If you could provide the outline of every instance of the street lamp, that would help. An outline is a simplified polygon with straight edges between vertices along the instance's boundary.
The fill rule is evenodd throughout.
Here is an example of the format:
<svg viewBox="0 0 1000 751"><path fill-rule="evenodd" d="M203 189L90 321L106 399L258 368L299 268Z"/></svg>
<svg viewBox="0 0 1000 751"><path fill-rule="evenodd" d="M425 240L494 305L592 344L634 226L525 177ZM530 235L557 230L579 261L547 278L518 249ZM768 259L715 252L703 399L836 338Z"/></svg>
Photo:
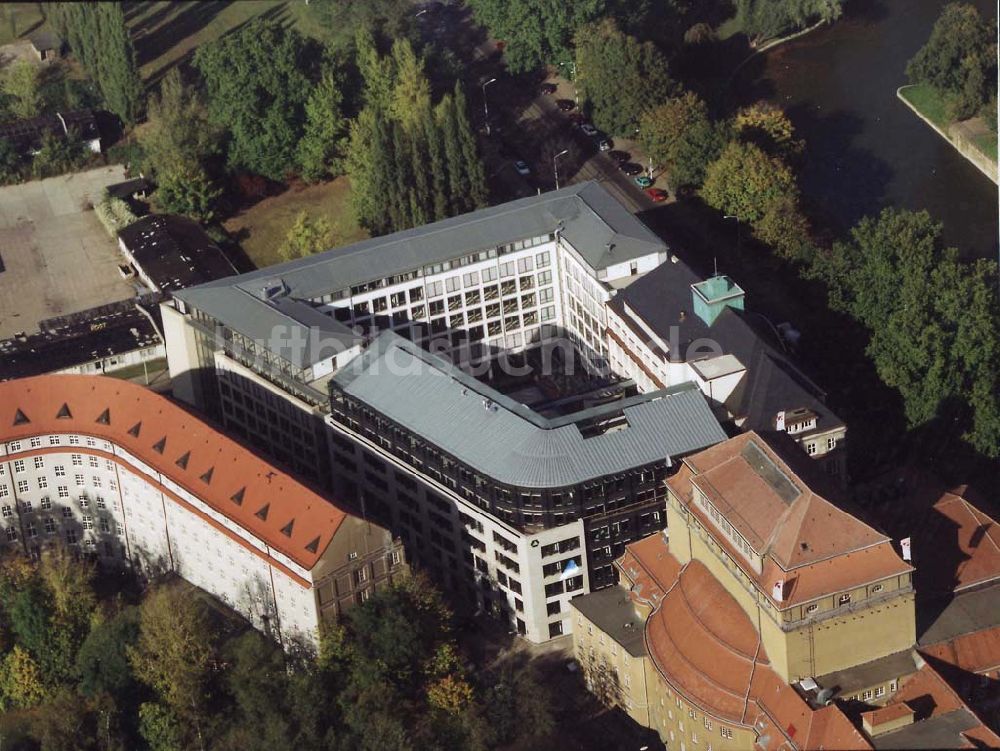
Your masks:
<svg viewBox="0 0 1000 751"><path fill-rule="evenodd" d="M486 127L486 135L489 136L491 135L486 89L491 84L497 81L495 77L482 84L485 121Z"/></svg>
<svg viewBox="0 0 1000 751"><path fill-rule="evenodd" d="M723 219L731 219L735 220L736 224L737 232L737 244L736 248L738 257L740 255L741 245L740 218L736 215L725 215Z"/></svg>
<svg viewBox="0 0 1000 751"><path fill-rule="evenodd" d="M559 188L559 177L557 164L557 160L568 153L568 149L564 149L564 150L557 154L553 158L553 166L555 181L555 187L557 191Z"/></svg>

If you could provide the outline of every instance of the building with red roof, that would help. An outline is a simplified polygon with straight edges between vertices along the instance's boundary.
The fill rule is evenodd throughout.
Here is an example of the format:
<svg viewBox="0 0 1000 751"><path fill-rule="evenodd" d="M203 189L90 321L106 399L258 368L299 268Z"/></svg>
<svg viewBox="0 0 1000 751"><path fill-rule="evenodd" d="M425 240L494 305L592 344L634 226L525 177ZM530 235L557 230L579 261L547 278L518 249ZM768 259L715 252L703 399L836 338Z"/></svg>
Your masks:
<svg viewBox="0 0 1000 751"><path fill-rule="evenodd" d="M668 531L631 544L617 563L633 616L642 626L642 650L624 661L615 656L633 629L615 631L617 621L628 621L629 613L618 607L610 617L591 606L590 595L573 600L575 652L589 684L617 687L612 700L641 724L656 730L669 748L743 749L898 748L929 747L920 738L933 739L933 747L958 748L1000 744L1000 739L916 648L913 567L898 555L891 540L821 494L817 480L808 476L808 462L789 461L783 447L750 432L685 458L679 471L668 480ZM939 649L944 657L961 652L969 662L984 666L992 661L972 644ZM636 664L642 667L643 680L635 679Z"/></svg>
<svg viewBox="0 0 1000 751"><path fill-rule="evenodd" d="M278 638L314 638L321 617L335 615L366 596L374 582L390 578L404 569L402 546L389 532L361 518L271 464L168 399L131 382L96 376L48 375L0 383L0 545L35 556L48 546L61 545L109 564L132 564L149 576L171 570L214 595Z"/></svg>

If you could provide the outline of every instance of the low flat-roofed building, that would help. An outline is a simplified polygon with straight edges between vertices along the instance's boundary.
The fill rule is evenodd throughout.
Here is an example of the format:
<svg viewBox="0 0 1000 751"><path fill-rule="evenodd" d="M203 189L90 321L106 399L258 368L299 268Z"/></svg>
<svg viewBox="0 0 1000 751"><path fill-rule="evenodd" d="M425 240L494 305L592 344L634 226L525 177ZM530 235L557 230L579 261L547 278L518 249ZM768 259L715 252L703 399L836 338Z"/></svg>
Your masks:
<svg viewBox="0 0 1000 751"><path fill-rule="evenodd" d="M119 249L146 285L155 292L171 292L223 278L237 273L236 268L196 221L182 215L148 215L118 231Z"/></svg>
<svg viewBox="0 0 1000 751"><path fill-rule="evenodd" d="M40 332L0 341L0 381L52 373L109 374L128 368L165 359L165 349L160 330L158 303L154 298L151 304L138 301L123 301L53 320L43 321Z"/></svg>
<svg viewBox="0 0 1000 751"><path fill-rule="evenodd" d="M0 383L0 506L3 532L0 543L35 556L43 547L60 545L97 558L106 566L132 565L148 576L171 570L217 597L286 645L296 641L315 642L321 619L335 617L405 570L402 545L386 530L291 477L166 398L133 383L99 376L49 375Z"/></svg>

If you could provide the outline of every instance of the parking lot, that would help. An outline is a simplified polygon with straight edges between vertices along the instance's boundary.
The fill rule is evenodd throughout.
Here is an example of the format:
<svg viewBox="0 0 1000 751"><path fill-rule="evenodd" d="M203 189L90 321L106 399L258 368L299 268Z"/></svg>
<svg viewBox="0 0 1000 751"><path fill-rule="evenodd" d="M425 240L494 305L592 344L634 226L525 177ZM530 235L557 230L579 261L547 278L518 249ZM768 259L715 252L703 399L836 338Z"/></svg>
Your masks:
<svg viewBox="0 0 1000 751"><path fill-rule="evenodd" d="M124 180L123 166L117 165L12 186L0 187L0 339L6 339L22 331L29 333L38 331L38 321L135 296L133 283L122 279L117 269L120 259L117 245L100 224L91 207L106 186Z"/></svg>

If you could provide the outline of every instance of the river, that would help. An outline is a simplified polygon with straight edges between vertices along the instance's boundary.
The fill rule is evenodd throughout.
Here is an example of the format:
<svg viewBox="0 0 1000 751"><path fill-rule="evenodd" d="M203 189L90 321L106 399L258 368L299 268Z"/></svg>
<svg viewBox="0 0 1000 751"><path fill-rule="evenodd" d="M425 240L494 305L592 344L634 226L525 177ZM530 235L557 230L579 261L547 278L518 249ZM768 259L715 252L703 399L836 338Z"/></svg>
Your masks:
<svg viewBox="0 0 1000 751"><path fill-rule="evenodd" d="M906 83L905 64L927 40L943 4L940 0L852 0L845 15L835 23L777 47L744 68L732 87L754 98L764 97L785 109L807 144L807 156L801 172L802 191L810 209L821 216L822 222L842 231L867 214L877 213L884 205L927 210L943 224L946 243L958 247L965 258L998 258L998 187L896 98L896 89ZM985 17L994 17L997 6L987 0L972 0Z"/></svg>

